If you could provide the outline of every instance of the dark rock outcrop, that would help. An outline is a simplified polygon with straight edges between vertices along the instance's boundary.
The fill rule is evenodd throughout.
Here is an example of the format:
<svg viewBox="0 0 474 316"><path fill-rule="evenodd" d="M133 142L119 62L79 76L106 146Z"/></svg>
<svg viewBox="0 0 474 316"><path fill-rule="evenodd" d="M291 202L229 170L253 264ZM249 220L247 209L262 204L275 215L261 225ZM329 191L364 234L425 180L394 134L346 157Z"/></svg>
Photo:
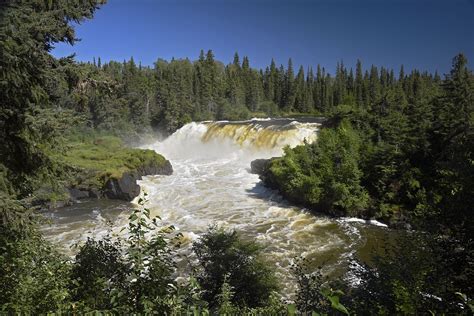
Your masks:
<svg viewBox="0 0 474 316"><path fill-rule="evenodd" d="M138 196L140 192L140 188L136 181L143 177L139 175L134 173L124 173L121 178L115 179L111 179L106 182L103 194L106 197L110 199L117 199L129 201Z"/></svg>
<svg viewBox="0 0 474 316"><path fill-rule="evenodd" d="M119 177L105 179L103 187L99 188L92 186L83 185L76 187L72 187L68 188L69 193L71 200L75 201L83 199L94 198L99 198L118 199L127 201L131 201L140 194L140 187L137 183L137 180L141 180L143 176L154 175L170 175L174 172L171 164L167 159L165 162L160 164L153 162L147 164L139 167L136 171L125 172Z"/></svg>
<svg viewBox="0 0 474 316"><path fill-rule="evenodd" d="M142 176L153 175L170 175L173 173L173 169L171 164L167 159L165 162L159 165L155 163L150 163L139 168L138 169L137 171L141 179Z"/></svg>
<svg viewBox="0 0 474 316"><path fill-rule="evenodd" d="M251 171L252 173L261 175L265 173L266 170L271 159L258 159L251 161Z"/></svg>
<svg viewBox="0 0 474 316"><path fill-rule="evenodd" d="M82 190L78 188L68 188L69 194L72 200L80 200L85 199L90 197L90 195L88 191L86 190Z"/></svg>

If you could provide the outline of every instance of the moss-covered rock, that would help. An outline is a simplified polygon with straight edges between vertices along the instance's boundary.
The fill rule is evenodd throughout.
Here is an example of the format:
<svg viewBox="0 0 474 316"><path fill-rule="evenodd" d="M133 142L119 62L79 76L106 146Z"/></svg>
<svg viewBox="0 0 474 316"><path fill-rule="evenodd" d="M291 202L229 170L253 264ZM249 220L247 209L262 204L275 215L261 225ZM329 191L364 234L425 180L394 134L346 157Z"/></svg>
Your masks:
<svg viewBox="0 0 474 316"><path fill-rule="evenodd" d="M70 142L68 150L62 153L58 153L54 156L59 162L65 165L68 172L67 187L69 200L77 200L89 198L102 198L119 199L130 201L140 194L140 188L136 181L147 175L170 175L173 171L171 164L161 155L152 150L127 148L119 138L111 136L103 136L98 138L89 138Z"/></svg>

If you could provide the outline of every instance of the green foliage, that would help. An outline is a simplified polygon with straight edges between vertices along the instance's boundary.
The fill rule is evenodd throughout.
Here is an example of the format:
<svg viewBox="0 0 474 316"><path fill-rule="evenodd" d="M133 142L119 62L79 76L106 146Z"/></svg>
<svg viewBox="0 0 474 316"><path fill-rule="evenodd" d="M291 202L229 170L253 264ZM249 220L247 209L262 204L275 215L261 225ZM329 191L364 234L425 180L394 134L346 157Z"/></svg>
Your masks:
<svg viewBox="0 0 474 316"><path fill-rule="evenodd" d="M368 196L360 183L362 175L358 165L360 142L360 138L349 122L345 121L335 129L325 129L320 132L318 142L312 145L300 146L293 149L285 148L285 157L273 159L270 163L269 172L264 176L266 182L280 189L284 196L299 203L304 204L321 211L335 214L358 215L368 205Z"/></svg>
<svg viewBox="0 0 474 316"><path fill-rule="evenodd" d="M356 269L361 282L352 295L355 299L352 304L356 310L366 313L374 310L377 314L388 315L396 313L405 314L414 314L428 309L427 300L422 297L426 290L425 283L429 265L429 261L421 258L426 258L427 252L422 252L416 243L410 241L417 236L411 236L407 239L398 241L398 246L385 249L384 253L374 258L373 266L364 265L363 268ZM416 239L420 243L422 239Z"/></svg>
<svg viewBox="0 0 474 316"><path fill-rule="evenodd" d="M109 237L99 241L90 239L80 248L73 264L71 277L73 281L72 289L73 299L77 300L76 306L80 311L111 310L122 313L148 313L155 311L164 313L170 311L171 305L177 302L171 296L177 289L171 276L175 269L172 253L172 249L168 246L169 240L180 236L178 235L172 236L173 227L160 227L156 218L151 218L149 210L141 207L133 211L129 218L128 237L125 241L120 238L114 240ZM141 205L144 200L140 200Z"/></svg>
<svg viewBox="0 0 474 316"><path fill-rule="evenodd" d="M272 291L276 289L275 277L260 258L256 244L241 241L236 234L212 230L193 246L199 258L198 284L192 281L186 286L177 286L172 278L174 264L167 234L161 230L147 210L140 209L131 214L128 239L88 240L71 264L37 233L35 214L25 207L32 197L53 200L61 198L61 189L72 168L92 170L92 181L101 186L105 177L117 177L144 164L162 165L165 159L153 152L127 149L115 137L85 138L66 144L72 128L85 127L117 135L133 135L153 128L169 133L192 120L226 119L241 120L260 110L268 115L320 112L329 117L317 143L285 150L285 156L272 161L265 181L280 190L287 198L321 211L352 216L373 216L394 222L408 221L433 233L433 244L413 244L405 241L379 258L362 273L364 282L357 292L351 290L354 310L361 313L406 314L435 312L469 313L467 307L472 309L473 245L474 166L473 162L474 78L462 53L454 58L452 70L443 81L437 76L415 70L406 75L402 66L398 80L390 69L373 67L365 73L359 60L354 74L339 62L334 78L318 65L316 73L299 68L296 77L291 58L286 69L273 61L265 71L251 69L249 58L236 55L232 64L226 66L215 60L212 51L202 52L196 62L185 60L157 61L154 68L137 66L133 58L123 62L75 63L71 57L56 60L49 53L56 42L75 43L73 24L91 17L103 1L34 1L3 1L0 8L0 186L0 305L4 313L43 314L49 312L81 313L100 310L121 314L158 312L172 314L209 314L206 302L223 313L262 314L297 313L294 305L284 306ZM298 277L301 298L298 309L314 313L336 311L347 314L341 293L324 286L319 275L302 275Z"/></svg>
<svg viewBox="0 0 474 316"><path fill-rule="evenodd" d="M277 104L276 104L272 101L265 101L261 103L260 102L259 107L260 111L264 112L268 117L274 117L278 116L279 112L279 109Z"/></svg>
<svg viewBox="0 0 474 316"><path fill-rule="evenodd" d="M81 246L75 258L70 277L72 280L70 287L72 301L77 303L79 309L104 310L114 308L113 304L110 299L112 291L123 293L127 289L126 280L127 275L129 272L129 267L123 257L120 241L112 241L109 235L102 240L96 240L88 238L85 244Z"/></svg>
<svg viewBox="0 0 474 316"><path fill-rule="evenodd" d="M143 166L154 166L158 168L164 165L166 161L164 157L152 150L148 150L129 148L125 147L121 139L114 136L97 136L99 137L84 138L82 137L76 141L70 141L65 152L56 154L56 158L63 163L71 167L95 171L98 171L98 177L105 176L119 178L123 173L137 170Z"/></svg>
<svg viewBox="0 0 474 316"><path fill-rule="evenodd" d="M220 294L217 295L218 309L218 314L221 315L231 315L235 314L239 310L234 306L232 304L232 300L235 294L227 280L229 275L228 273L224 278L221 289Z"/></svg>
<svg viewBox="0 0 474 316"><path fill-rule="evenodd" d="M462 305L456 296L457 289L463 289L469 292L473 291L468 279L472 274L472 269L463 270L471 259L464 253L473 251L466 249L456 249L456 255L461 258L452 259L452 253L447 257L447 252L443 245L445 241L428 239L420 233L412 232L398 238L395 243L385 247L384 252L376 256L370 264L359 263L355 271L360 283L347 289L349 296L343 301L352 309L364 314L374 312L381 315L404 314L426 314L430 312L436 314L444 314L469 315L468 305Z"/></svg>
<svg viewBox="0 0 474 316"><path fill-rule="evenodd" d="M472 196L474 166L471 160L473 148L472 125L474 77L466 65L467 61L462 54L453 60L453 69L441 85L430 75L414 71L408 76L404 75L397 83L389 71L383 68L379 71L374 67L363 79L359 62L353 85L342 86L340 80L347 80L347 74L342 65L338 66L335 85L337 99L348 103L325 109L329 117L320 133L318 143L286 150L284 157L272 160L268 173L262 177L266 183L280 190L285 197L319 211L340 214L374 217L393 223L408 221L421 227L429 221L451 225L455 222L467 227L472 227L472 220L469 215ZM323 79L323 72L316 76L316 82ZM353 87L356 91L355 99L349 92Z"/></svg>
<svg viewBox="0 0 474 316"><path fill-rule="evenodd" d="M11 314L19 313L26 314L43 314L49 311L62 308L70 298L66 287L68 283L67 277L70 267L67 262L67 258L63 256L49 243L45 240L29 220L28 225L17 227L3 222L0 228L0 311Z"/></svg>
<svg viewBox="0 0 474 316"><path fill-rule="evenodd" d="M267 173L261 177L269 185L278 189L287 198L323 212L379 218L395 225L407 223L430 232L431 243L422 242L417 238L399 241L399 246L387 252L361 273L363 284L349 295L354 302L352 309L367 314L411 314L433 312L465 313L457 302L456 292L466 293L467 297L472 296L473 257L472 248L473 223L472 218L474 166L472 162L473 150L474 76L467 66L466 58L461 54L454 58L452 71L443 80L414 70L410 75L402 74L398 82L383 68L379 71L374 67L363 78L359 62L355 78L355 99L345 92L350 88L341 86L338 79L346 76L344 70L338 67L334 97L347 103L330 109L325 108L329 117L320 133L317 143L285 150L284 157L272 159Z"/></svg>
<svg viewBox="0 0 474 316"><path fill-rule="evenodd" d="M127 243L126 257L130 263L131 268L129 278L131 285L128 293L124 293L129 300L135 305L132 310L140 312L149 312L153 310L162 310L167 308L162 299L167 294L174 289L168 285L175 283L174 282L171 275L175 269L171 249L168 243L169 236L174 229L174 226L164 227L159 227L156 217L151 219L149 209L144 208L135 210L130 217L130 221L128 229L129 235ZM179 233L176 237L180 237Z"/></svg>
<svg viewBox="0 0 474 316"><path fill-rule="evenodd" d="M216 119L221 120L246 120L250 118L250 111L245 106L241 105L233 105L229 104L225 99L221 104L218 105L218 109L216 115Z"/></svg>
<svg viewBox="0 0 474 316"><path fill-rule="evenodd" d="M278 289L277 281L272 271L268 266L261 258L259 254L260 247L254 243L241 240L236 232L227 232L222 229L211 227L198 241L193 244L193 249L196 254L199 261L197 279L203 290L203 298L207 301L211 307L219 306L219 295L223 289L223 284L227 281L229 287L224 287L228 291L230 286L234 292L231 298L229 292L226 298L234 304L238 306L258 307L264 305L268 302L271 292Z"/></svg>
<svg viewBox="0 0 474 316"><path fill-rule="evenodd" d="M340 302L340 298L345 294L340 290L335 290L331 288L331 283L327 278L323 277L320 266L316 271L310 272L309 269L308 263L305 259L297 258L296 259L291 268L291 269L296 278L298 288L296 293L295 304L288 311L290 315L295 314L296 310L305 315L311 315L344 314L349 316L349 310Z"/></svg>
<svg viewBox="0 0 474 316"><path fill-rule="evenodd" d="M51 108L51 102L47 86L56 61L49 53L55 43L62 42L74 43L76 39L71 22L80 22L87 18L91 18L102 1L58 1L54 2L34 1L19 3L9 1L1 3L0 18L0 44L2 48L0 58L0 98L2 102L0 109L0 162L11 171L10 175L17 190L17 194L24 196L31 192L30 179L38 173L44 173L51 165L42 145L51 143L50 135L54 134L49 129L53 127L54 123L45 124L41 130L30 124L31 118L44 109Z"/></svg>
<svg viewBox="0 0 474 316"><path fill-rule="evenodd" d="M319 269L313 272L309 273L307 263L303 258L303 260L297 259L292 266L292 271L296 278L298 289L295 300L296 306L298 310L304 313L311 313L312 311L327 312L330 310L330 304L323 293L324 287L328 287L327 282Z"/></svg>

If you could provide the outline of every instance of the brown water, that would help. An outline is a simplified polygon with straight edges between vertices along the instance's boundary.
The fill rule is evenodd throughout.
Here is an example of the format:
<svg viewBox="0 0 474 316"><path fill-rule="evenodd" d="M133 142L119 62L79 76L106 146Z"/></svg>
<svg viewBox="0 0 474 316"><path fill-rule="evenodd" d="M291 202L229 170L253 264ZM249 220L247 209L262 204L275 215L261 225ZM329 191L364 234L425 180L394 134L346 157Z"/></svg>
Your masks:
<svg viewBox="0 0 474 316"><path fill-rule="evenodd" d="M284 145L295 146L304 142L316 141L319 123L309 121L300 123L289 120L269 120L236 123L214 122L188 124L163 141L145 146L161 153L171 161L175 172L170 176L148 176L138 183L148 195L147 207L151 210L151 214L160 216L164 225L172 224L184 235L182 252L189 255L191 242L195 240L210 226L214 224L241 232L244 238L255 240L264 245L264 254L287 287L285 292L290 293L294 290L289 267L296 256L308 257L314 266L323 265L326 273L341 276L347 271L348 263L356 257L369 259L372 251L394 236L394 232L375 223L369 223L356 219L333 219L325 216L312 214L303 209L289 205L276 193L264 187L256 175L249 172L250 162L255 159L281 155ZM55 211L49 214L54 224L43 229L47 237L60 243L66 248L90 235L100 237L110 229L118 233L127 222L127 216L133 204L109 201L91 201Z"/></svg>

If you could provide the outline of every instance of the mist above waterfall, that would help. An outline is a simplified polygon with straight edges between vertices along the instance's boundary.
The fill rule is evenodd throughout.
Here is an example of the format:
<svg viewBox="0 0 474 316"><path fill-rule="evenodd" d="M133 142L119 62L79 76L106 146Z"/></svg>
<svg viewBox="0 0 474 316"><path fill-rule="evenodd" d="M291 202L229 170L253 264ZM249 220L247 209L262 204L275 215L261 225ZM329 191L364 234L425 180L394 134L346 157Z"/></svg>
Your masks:
<svg viewBox="0 0 474 316"><path fill-rule="evenodd" d="M161 153L171 159L182 158L206 159L237 155L253 158L257 157L262 158L281 155L284 146L294 147L301 144L305 141L309 143L314 142L317 137L317 131L320 125L319 121L307 122L301 122L290 119L253 119L248 121L236 122L229 122L225 121L192 123L187 124L163 141L146 147Z"/></svg>
<svg viewBox="0 0 474 316"><path fill-rule="evenodd" d="M316 141L321 121L282 119L253 120L238 122L194 122L187 124L165 139L143 146L161 153L172 162L174 173L170 176L148 176L139 181L142 191L147 193L147 207L153 216L160 216L163 225L174 225L183 236L181 252L192 261L191 243L207 230L211 224L239 231L244 238L258 241L264 248L263 253L276 268L276 272L286 285L294 284L289 268L294 257L304 256L316 265L326 263L326 273L342 273L355 254L366 242L365 234L380 234L380 228L356 222L347 222L313 214L303 209L288 204L278 193L263 186L257 175L249 173L250 163L253 159L277 156L282 154L284 146L295 146ZM107 219L114 222L114 230L117 234L126 225L130 206L122 205L108 207L98 206L90 213L91 205L86 205L81 212L81 205L76 205L72 214L66 210L54 214L57 225L45 231L46 235L65 244L71 244L86 238L88 234L101 237L108 230ZM88 220L76 221L71 215L76 213ZM293 293L294 288L288 288L285 293Z"/></svg>

